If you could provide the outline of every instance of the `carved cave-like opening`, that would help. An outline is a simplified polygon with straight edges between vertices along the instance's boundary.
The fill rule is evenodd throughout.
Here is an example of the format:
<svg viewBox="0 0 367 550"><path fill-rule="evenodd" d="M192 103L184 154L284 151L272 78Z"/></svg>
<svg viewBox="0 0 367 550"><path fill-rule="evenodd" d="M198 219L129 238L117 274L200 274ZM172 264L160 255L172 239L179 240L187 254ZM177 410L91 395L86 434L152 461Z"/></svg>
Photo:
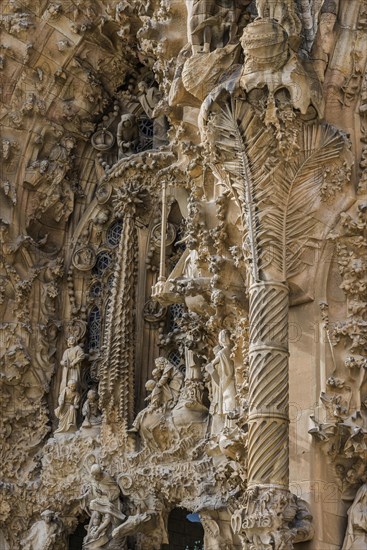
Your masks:
<svg viewBox="0 0 367 550"><path fill-rule="evenodd" d="M80 522L77 527L73 534L70 535L68 541L68 550L80 550L82 549L83 541L84 536L85 538L86 532L86 528L88 525L89 520L85 520L84 522Z"/></svg>
<svg viewBox="0 0 367 550"><path fill-rule="evenodd" d="M198 514L191 514L188 510L176 508L169 514L168 523L169 545L162 545L162 550L203 550L204 531L199 518Z"/></svg>

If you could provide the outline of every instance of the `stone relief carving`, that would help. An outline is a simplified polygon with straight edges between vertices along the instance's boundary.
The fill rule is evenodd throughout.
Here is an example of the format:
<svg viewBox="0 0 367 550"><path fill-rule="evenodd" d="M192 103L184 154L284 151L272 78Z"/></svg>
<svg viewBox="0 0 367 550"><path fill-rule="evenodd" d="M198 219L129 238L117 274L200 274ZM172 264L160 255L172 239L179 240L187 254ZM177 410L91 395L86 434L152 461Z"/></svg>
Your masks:
<svg viewBox="0 0 367 550"><path fill-rule="evenodd" d="M60 393L64 390L70 380L74 380L77 384L80 383L81 377L81 365L85 357L85 354L81 346L76 342L76 338L70 335L67 341L68 347L64 352L60 364L62 367L62 375L60 387Z"/></svg>
<svg viewBox="0 0 367 550"><path fill-rule="evenodd" d="M62 523L53 510L46 510L41 513L41 519L34 524L25 538L21 542L21 547L27 550L45 550L54 547L54 543L59 541L62 537L62 533L63 527Z"/></svg>
<svg viewBox="0 0 367 550"><path fill-rule="evenodd" d="M59 398L59 406L55 411L55 415L59 420L59 425L55 433L67 433L76 431L77 427L77 419L76 421L77 409L79 408L80 396L77 391L77 380L70 379L67 384L61 391Z"/></svg>
<svg viewBox="0 0 367 550"><path fill-rule="evenodd" d="M133 114L123 114L119 123L117 131L117 142L119 149L119 158L124 158L122 157L128 156L136 152L136 148L138 144L139 140L139 135L136 118Z"/></svg>
<svg viewBox="0 0 367 550"><path fill-rule="evenodd" d="M1 181L0 327L1 457L3 469L0 542L10 548L62 548L85 516L89 517L83 548L125 547L128 542L143 550L160 549L162 544L175 543L168 515L176 506L199 514L205 548L289 549L306 540L315 550L326 543L319 502L308 488L317 472L336 483L337 495L330 505L330 536L335 547L340 546L340 501L350 502L344 549L365 546L366 354L366 269L364 240L366 227L366 2L263 0L112 1L47 3L36 8L28 2L5 2L0 22L4 36L0 64L5 81L2 108L3 137L0 150L3 162ZM307 412L314 405L300 398L294 375L305 377L305 389L320 392L310 432L316 441L308 472L303 458L311 448L303 421L294 426L289 414L289 389ZM312 347L307 331L314 317L309 308L321 301L320 324L325 341ZM324 249L335 250L328 275L322 275ZM299 343L290 338L293 319L303 329ZM301 437L302 455L294 451ZM319 447L326 451L330 473ZM301 493L291 493L299 481Z"/></svg>
<svg viewBox="0 0 367 550"><path fill-rule="evenodd" d="M359 488L354 501L348 512L348 523L347 530L343 546L343 550L349 550L361 548L366 545L366 534L367 530L366 517L366 483Z"/></svg>

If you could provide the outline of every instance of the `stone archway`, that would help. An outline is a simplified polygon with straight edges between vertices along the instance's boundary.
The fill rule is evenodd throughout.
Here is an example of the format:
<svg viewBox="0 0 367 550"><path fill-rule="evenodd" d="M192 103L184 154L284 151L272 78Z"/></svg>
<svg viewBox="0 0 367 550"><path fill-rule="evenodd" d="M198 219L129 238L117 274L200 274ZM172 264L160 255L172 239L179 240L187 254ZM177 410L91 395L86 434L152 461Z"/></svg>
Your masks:
<svg viewBox="0 0 367 550"><path fill-rule="evenodd" d="M175 508L171 512L168 519L168 526L169 544L162 547L165 550L200 550L203 548L204 532L199 516L196 514L192 514L186 509Z"/></svg>
<svg viewBox="0 0 367 550"><path fill-rule="evenodd" d="M82 548L83 540L86 534L86 529L88 525L88 520L83 520L85 521L80 520L74 532L69 536L68 541L68 547L67 545L68 550L81 550Z"/></svg>

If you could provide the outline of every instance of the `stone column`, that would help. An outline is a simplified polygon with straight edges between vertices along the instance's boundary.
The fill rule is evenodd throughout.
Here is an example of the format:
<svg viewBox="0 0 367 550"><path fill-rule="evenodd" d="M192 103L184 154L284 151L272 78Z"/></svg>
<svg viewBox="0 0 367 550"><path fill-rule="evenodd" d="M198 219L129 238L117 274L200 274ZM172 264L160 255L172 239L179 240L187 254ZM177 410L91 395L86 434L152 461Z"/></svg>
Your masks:
<svg viewBox="0 0 367 550"><path fill-rule="evenodd" d="M250 299L249 318L250 322L249 373L249 429L248 452L248 487L261 486L288 489L289 484L288 401L288 314L289 292L287 284L275 282L260 282L252 285L250 289Z"/></svg>
<svg viewBox="0 0 367 550"><path fill-rule="evenodd" d="M158 282L164 283L166 280L166 264L165 266L166 258L166 250L167 228L167 219L168 215L167 200L167 196L166 183L167 182L163 181L162 186L162 208L161 231L161 241L160 262L160 266Z"/></svg>
<svg viewBox="0 0 367 550"><path fill-rule="evenodd" d="M245 547L254 550L291 550L298 536L297 521L298 504L296 498L289 490L289 432L288 331L289 289L285 283L275 281L254 282L250 288L249 321L250 325L249 370L248 467L248 484L242 507L236 511L232 517L232 527L241 537Z"/></svg>

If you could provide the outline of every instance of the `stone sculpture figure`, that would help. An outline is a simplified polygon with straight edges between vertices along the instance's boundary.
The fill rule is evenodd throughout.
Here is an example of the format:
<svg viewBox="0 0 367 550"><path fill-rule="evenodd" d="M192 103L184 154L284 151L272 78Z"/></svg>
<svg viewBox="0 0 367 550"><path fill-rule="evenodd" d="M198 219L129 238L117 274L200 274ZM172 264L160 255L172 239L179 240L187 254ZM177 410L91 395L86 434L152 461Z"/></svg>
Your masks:
<svg viewBox="0 0 367 550"><path fill-rule="evenodd" d="M91 476L91 481L87 490L79 499L82 500L84 508L91 517L95 511L103 515L107 514L111 516L111 527L115 527L121 523L125 518L125 516L121 511L120 490L118 485L112 477L107 472L103 471L100 465L94 464L91 468L90 472Z"/></svg>
<svg viewBox="0 0 367 550"><path fill-rule="evenodd" d="M224 416L236 410L236 394L234 364L230 356L231 350L231 345L228 330L221 330L219 334L219 344L216 349L215 357L212 362L207 365L206 369L211 378L212 388L212 399L209 413L210 412L213 416L218 415Z"/></svg>
<svg viewBox="0 0 367 550"><path fill-rule="evenodd" d="M39 219L46 210L52 209L52 216L54 220L59 222L63 217L66 221L72 212L74 201L74 193L70 184L65 177L73 165L73 157L72 152L76 144L76 140L71 136L61 138L60 142L53 146L48 159L47 164L43 160L42 171L40 165L40 178L46 180L44 186L40 191L37 205L34 212L34 218Z"/></svg>
<svg viewBox="0 0 367 550"><path fill-rule="evenodd" d="M348 512L348 522L346 534L342 550L364 550L367 546L367 484L363 484L360 488L357 493L354 501Z"/></svg>
<svg viewBox="0 0 367 550"><path fill-rule="evenodd" d="M131 114L123 114L118 125L117 132L117 143L119 150L119 159L123 158L135 153L137 146L139 142L139 132L135 115Z"/></svg>
<svg viewBox="0 0 367 550"><path fill-rule="evenodd" d="M21 547L25 550L51 550L54 544L59 538L62 532L62 522L57 517L55 513L51 510L46 510L41 513L41 519L34 524L24 539L21 543Z"/></svg>
<svg viewBox="0 0 367 550"><path fill-rule="evenodd" d="M339 8L339 0L337 0L330 2L325 2L322 7L320 17L318 31L315 41L313 45L312 54L315 60L314 63L315 69L320 80L323 82L330 55L334 47L336 36L336 31L335 27Z"/></svg>
<svg viewBox="0 0 367 550"><path fill-rule="evenodd" d="M139 412L134 421L130 430L127 430L131 433L139 433L142 440L143 444L152 448L158 448L158 446L154 434L154 429L160 425L164 417L161 410L159 409L160 401L160 397L157 393L154 400L152 400L152 393L157 385L157 381L153 379L146 381L145 387L147 391L152 392L146 397L145 401L149 404L144 409Z"/></svg>
<svg viewBox="0 0 367 550"><path fill-rule="evenodd" d="M100 411L98 405L98 395L96 390L90 389L87 394L87 399L82 408L82 412L84 419L82 427L89 428L100 425L102 421Z"/></svg>
<svg viewBox="0 0 367 550"><path fill-rule="evenodd" d="M155 448L157 447L157 442L153 430L161 425L162 421L167 413L173 409L177 403L183 382L183 374L172 364L166 358L160 357L155 360L156 367L152 373L153 378L146 383L146 389L151 392L146 399L148 406L139 412L129 432L139 433L144 443Z"/></svg>
<svg viewBox="0 0 367 550"><path fill-rule="evenodd" d="M162 407L166 411L174 408L177 402L183 381L183 375L178 368L163 357L158 357L155 362L156 367L152 373L154 378L157 382L151 394L151 403L155 408Z"/></svg>
<svg viewBox="0 0 367 550"><path fill-rule="evenodd" d="M238 29L238 23L242 14L243 8L249 4L249 0L186 0L188 15L188 39L192 46L192 50L193 54L202 53L209 53L211 50L212 43L222 46L235 40Z"/></svg>
<svg viewBox="0 0 367 550"><path fill-rule="evenodd" d="M59 407L55 410L55 414L59 421L59 425L55 433L60 433L75 432L77 428L77 409L79 408L80 396L77 390L77 382L74 380L69 380L67 386L61 393L59 397Z"/></svg>
<svg viewBox="0 0 367 550"><path fill-rule="evenodd" d="M87 534L83 541L83 550L90 550L94 549L101 548L108 542L109 538L107 534L107 530L111 523L111 518L109 514L102 515L101 513L97 512L93 512L89 525L88 524Z"/></svg>
<svg viewBox="0 0 367 550"><path fill-rule="evenodd" d="M159 104L162 98L160 92L156 87L152 86L149 87L145 81L138 82L138 89L139 93L138 98L141 105L147 117L153 120L153 149L159 148L167 143L167 124L166 117L160 113Z"/></svg>
<svg viewBox="0 0 367 550"><path fill-rule="evenodd" d="M210 49L212 35L212 31L210 21L211 17L213 23L216 10L216 4L215 0L186 0L188 12L188 38L192 45L193 54L201 52L208 53Z"/></svg>
<svg viewBox="0 0 367 550"><path fill-rule="evenodd" d="M64 352L60 363L63 368L60 389L60 395L67 385L70 380L74 380L78 383L80 383L81 377L81 364L85 357L85 354L83 350L80 345L76 343L76 339L74 336L70 336L67 340L68 348Z"/></svg>

